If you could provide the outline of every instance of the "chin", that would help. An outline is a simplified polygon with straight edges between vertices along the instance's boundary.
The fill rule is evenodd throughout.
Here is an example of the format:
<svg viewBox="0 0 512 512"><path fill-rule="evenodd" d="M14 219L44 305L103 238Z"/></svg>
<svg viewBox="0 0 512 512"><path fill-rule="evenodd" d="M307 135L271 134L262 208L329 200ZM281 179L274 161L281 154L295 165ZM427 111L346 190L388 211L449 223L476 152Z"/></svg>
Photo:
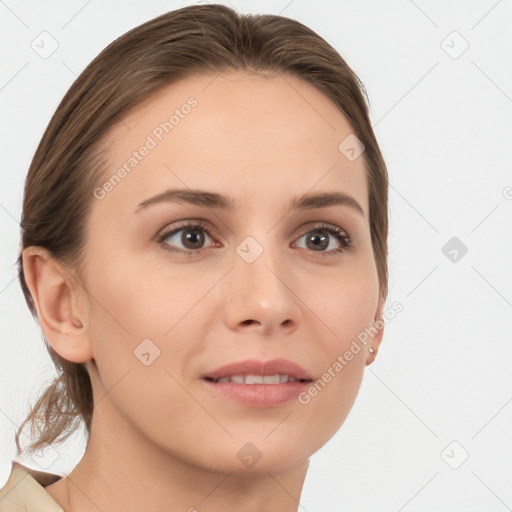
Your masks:
<svg viewBox="0 0 512 512"><path fill-rule="evenodd" d="M325 435L325 439L313 438L311 430L307 429L300 435L293 435L285 429L278 434L277 430L269 435L270 430L266 430L265 434L247 429L245 435L227 439L227 434L224 440L217 439L208 444L204 451L197 453L197 445L195 450L200 460L199 464L214 472L227 473L236 473L241 475L254 476L271 473L276 474L292 471L308 461L311 455L329 439Z"/></svg>

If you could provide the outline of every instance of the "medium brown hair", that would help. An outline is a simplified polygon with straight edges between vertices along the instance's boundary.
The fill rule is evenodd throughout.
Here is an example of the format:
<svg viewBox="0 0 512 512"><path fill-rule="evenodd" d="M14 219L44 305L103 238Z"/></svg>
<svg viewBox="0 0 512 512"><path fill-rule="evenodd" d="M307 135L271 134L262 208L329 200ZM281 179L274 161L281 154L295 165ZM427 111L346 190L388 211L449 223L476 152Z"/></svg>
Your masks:
<svg viewBox="0 0 512 512"><path fill-rule="evenodd" d="M365 146L364 157L367 175L371 238L382 295L386 296L387 284L388 181L386 168L369 119L366 90L360 80L335 49L313 31L295 20L275 15L245 15L223 5L210 4L190 6L166 13L129 31L108 45L86 68L68 90L51 119L33 157L26 180L21 225L22 247L42 246L65 267L79 272L87 246L85 224L93 204L93 191L104 175L107 134L129 111L164 87L195 74L242 70L256 73L275 72L293 75L311 84L331 99L349 121L355 134ZM84 364L67 361L56 353L43 335L46 347L60 375L44 392L15 434L18 455L23 452L18 439L26 424L31 424L31 440L35 439L24 451L30 453L55 442L63 442L82 420L90 437L93 408L93 395L90 379ZM17 263L21 286L31 314L37 319L37 312L24 277L21 251Z"/></svg>

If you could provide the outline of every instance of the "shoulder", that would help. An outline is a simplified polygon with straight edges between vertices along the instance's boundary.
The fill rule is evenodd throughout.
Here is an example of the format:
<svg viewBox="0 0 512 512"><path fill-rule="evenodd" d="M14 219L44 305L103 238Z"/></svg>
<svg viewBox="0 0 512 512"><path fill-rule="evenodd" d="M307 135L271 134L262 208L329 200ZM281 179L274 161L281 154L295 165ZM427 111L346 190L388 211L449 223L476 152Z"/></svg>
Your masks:
<svg viewBox="0 0 512 512"><path fill-rule="evenodd" d="M0 489L0 512L64 512L61 508L44 488L44 486L53 483L61 478L59 475L38 471L22 465L19 462L13 461L10 475L8 480L4 486Z"/></svg>

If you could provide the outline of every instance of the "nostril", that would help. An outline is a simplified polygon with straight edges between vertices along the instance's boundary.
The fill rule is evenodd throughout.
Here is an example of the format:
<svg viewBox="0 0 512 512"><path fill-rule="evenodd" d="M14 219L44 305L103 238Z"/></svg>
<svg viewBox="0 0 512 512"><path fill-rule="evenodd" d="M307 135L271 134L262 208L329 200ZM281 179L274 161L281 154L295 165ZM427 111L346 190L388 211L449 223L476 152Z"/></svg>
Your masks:
<svg viewBox="0 0 512 512"><path fill-rule="evenodd" d="M246 320L242 322L241 321L242 325L251 325L253 323L259 323L256 321L251 319L247 319L249 320Z"/></svg>

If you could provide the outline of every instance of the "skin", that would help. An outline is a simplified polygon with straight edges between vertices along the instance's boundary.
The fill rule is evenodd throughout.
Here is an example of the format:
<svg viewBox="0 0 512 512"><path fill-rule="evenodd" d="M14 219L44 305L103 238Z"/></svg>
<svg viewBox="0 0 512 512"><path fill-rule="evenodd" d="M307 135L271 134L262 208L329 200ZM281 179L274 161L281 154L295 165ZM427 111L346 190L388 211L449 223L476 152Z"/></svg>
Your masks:
<svg viewBox="0 0 512 512"><path fill-rule="evenodd" d="M23 255L26 275L44 333L55 350L68 361L85 362L93 385L95 403L91 437L83 458L68 476L45 488L65 511L82 512L93 509L135 511L187 510L296 511L311 456L335 434L348 414L358 392L365 366L374 360L368 348L379 349L382 329L307 406L293 400L272 408L254 408L213 394L199 377L205 372L238 360L283 358L299 363L317 380L345 352L358 334L375 322L384 307L370 237L366 175L362 156L351 163L337 148L352 130L346 118L326 96L300 79L285 75L262 76L245 72L230 72L219 75L190 77L168 87L133 110L110 134L108 179L170 114L193 96L199 103L148 155L101 200L93 199L92 215L87 220L88 240L81 281L74 280L43 248L25 248ZM170 188L192 188L232 196L239 206L235 213L178 202L158 203L134 213L139 203ZM158 232L182 220L202 218L211 229L205 236L204 249L191 257L164 250L165 243L186 251L180 232L159 244L155 239ZM346 205L291 212L290 201L308 192L334 192L346 193L360 204L363 214ZM318 222L341 227L352 240L352 249L332 254L341 244L330 234L328 249L314 250L307 245L308 236L318 234ZM254 262L248 264L235 250L248 235L254 238L264 250ZM160 355L147 367L133 353L147 337L160 349ZM236 454L249 441L255 445L263 457L251 467L244 466Z"/></svg>

